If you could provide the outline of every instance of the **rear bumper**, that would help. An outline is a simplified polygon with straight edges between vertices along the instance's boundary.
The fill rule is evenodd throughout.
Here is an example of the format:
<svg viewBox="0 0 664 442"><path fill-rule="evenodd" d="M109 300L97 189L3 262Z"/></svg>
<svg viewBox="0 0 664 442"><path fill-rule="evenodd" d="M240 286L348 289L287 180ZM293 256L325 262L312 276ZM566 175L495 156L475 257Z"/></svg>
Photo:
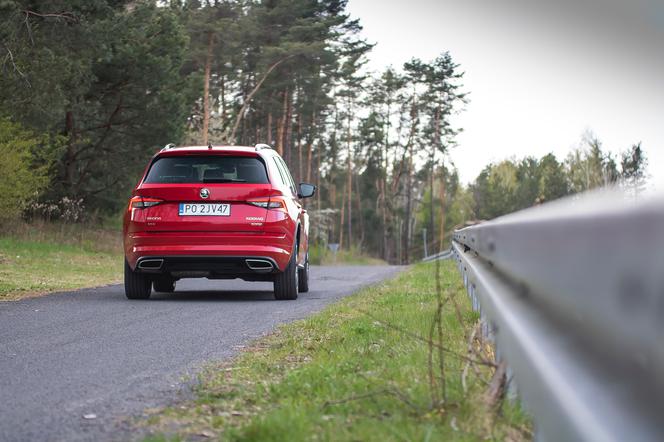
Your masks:
<svg viewBox="0 0 664 442"><path fill-rule="evenodd" d="M211 271L213 276L232 276L236 271L238 275L258 273L247 266L246 259L263 259L272 263L274 272L283 271L287 266L293 249L291 243L285 235L273 234L247 234L190 232L186 234L164 232L160 233L138 233L125 236L125 253L129 266L135 270L161 274L169 268L176 269L171 271L188 270ZM139 262L146 259L163 259L165 267L159 271L139 268Z"/></svg>
<svg viewBox="0 0 664 442"><path fill-rule="evenodd" d="M238 257L216 256L147 256L139 258L136 265L137 272L157 275L167 275L176 279L185 278L207 277L213 279L240 278L251 280L271 280L273 274L278 273L275 261L268 257L254 256Z"/></svg>

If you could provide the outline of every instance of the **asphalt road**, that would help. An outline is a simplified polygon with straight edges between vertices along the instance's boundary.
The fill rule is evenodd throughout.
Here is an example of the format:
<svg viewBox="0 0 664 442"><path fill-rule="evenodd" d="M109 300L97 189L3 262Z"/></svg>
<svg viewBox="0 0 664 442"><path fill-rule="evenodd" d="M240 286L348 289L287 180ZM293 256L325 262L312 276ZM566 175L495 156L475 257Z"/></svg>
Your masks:
<svg viewBox="0 0 664 442"><path fill-rule="evenodd" d="M35 441L126 440L132 437L127 417L138 415L147 408L173 403L189 393L188 382L206 362L231 357L250 340L270 332L278 324L305 317L328 304L361 288L394 275L400 267L376 266L340 267L311 267L310 293L302 294L297 301L273 301L271 284L197 279L179 281L176 293L155 295L148 301L127 301L120 285L62 293L16 302L0 302L0 441Z"/></svg>

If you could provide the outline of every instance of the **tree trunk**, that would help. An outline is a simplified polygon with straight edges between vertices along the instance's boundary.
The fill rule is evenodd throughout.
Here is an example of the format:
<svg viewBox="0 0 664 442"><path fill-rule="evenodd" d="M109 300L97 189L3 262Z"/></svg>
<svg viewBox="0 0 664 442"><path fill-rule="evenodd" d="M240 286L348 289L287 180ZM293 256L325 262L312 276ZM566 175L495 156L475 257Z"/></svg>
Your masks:
<svg viewBox="0 0 664 442"><path fill-rule="evenodd" d="M434 218L435 218L434 199L434 183L433 185L436 173L436 150L440 145L440 106L436 111L434 118L434 124L435 134L434 132L435 141L431 147L431 195L429 195L429 203L431 207L429 215L429 227L431 230L431 239L435 245L436 239L436 234ZM443 249L443 243L441 242L438 246L439 251ZM443 234L441 230L441 239Z"/></svg>
<svg viewBox="0 0 664 442"><path fill-rule="evenodd" d="M321 210L321 192L320 187L321 181L320 183L321 173L321 149L320 144L317 150L317 171L316 176L317 194L316 192L317 198L317 210Z"/></svg>
<svg viewBox="0 0 664 442"><path fill-rule="evenodd" d="M247 125L246 120L243 119L242 121L241 128L241 136L238 144L243 145L241 144L246 144L247 134Z"/></svg>
<svg viewBox="0 0 664 442"><path fill-rule="evenodd" d="M387 108L386 126L385 137L385 148L382 157L383 177L380 192L380 196L382 204L382 211L383 241L383 259L388 262L390 262L390 252L388 246L389 233L388 220L388 208L387 195L386 195L388 184L389 140L391 108L388 101Z"/></svg>
<svg viewBox="0 0 664 442"><path fill-rule="evenodd" d="M348 176L347 186L348 192L348 196L347 200L348 206L348 237L349 249L352 244L352 195L351 197L352 191L352 173L350 163L350 159L349 157Z"/></svg>
<svg viewBox="0 0 664 442"><path fill-rule="evenodd" d="M348 205L348 237L349 249L352 244L352 195L351 197L352 189L352 162L351 139L351 123L352 103L349 95L348 100L347 134L347 153L348 157L347 172Z"/></svg>
<svg viewBox="0 0 664 442"><path fill-rule="evenodd" d="M283 145L285 156L286 162L291 169L293 165L291 142L292 138L292 127L293 105L293 101L291 95L291 93L288 88L286 91L286 97L285 101L286 105L286 110L284 130L284 140Z"/></svg>
<svg viewBox="0 0 664 442"><path fill-rule="evenodd" d="M310 135L307 141L307 159L306 178L306 182L311 183L312 161L314 135L313 134L316 122L316 115L315 110L312 112L311 125L311 130ZM318 166L320 169L320 155L318 155L318 159L319 163Z"/></svg>
<svg viewBox="0 0 664 442"><path fill-rule="evenodd" d="M65 134L67 138L67 147L65 155L65 175L64 179L66 187L72 190L74 184L75 164L76 159L75 146L76 139L74 115L72 111L67 111L65 117Z"/></svg>
<svg viewBox="0 0 664 442"><path fill-rule="evenodd" d="M401 264L403 263L402 254L402 246L403 224L403 219L399 219L399 223L397 231L397 236L398 234L397 240L395 245L396 249L396 257L397 263Z"/></svg>
<svg viewBox="0 0 664 442"><path fill-rule="evenodd" d="M411 146L414 141L417 129L417 122L418 111L417 107L416 96L413 96L413 100L410 111L411 123L408 139L406 143L401 161L397 160L397 149L395 149L395 164L398 162L399 166L398 172L393 173L393 178L391 190L393 194L396 194L408 152Z"/></svg>
<svg viewBox="0 0 664 442"><path fill-rule="evenodd" d="M298 182L303 182L303 175L302 152L302 121L301 114L298 113L297 118L297 141L298 163Z"/></svg>
<svg viewBox="0 0 664 442"><path fill-rule="evenodd" d="M388 238L388 233L389 233L387 221L387 208L385 186L385 181L380 182L379 197L381 201L382 208L381 212L383 232L383 245L382 243L383 259L389 263Z"/></svg>
<svg viewBox="0 0 664 442"><path fill-rule="evenodd" d="M364 218L362 212L362 206L360 188L359 181L359 175L355 181L356 195L357 206L360 228L360 240L359 242L360 248L364 242L365 237L364 222Z"/></svg>
<svg viewBox="0 0 664 442"><path fill-rule="evenodd" d="M409 158L407 174L407 192L406 199L405 222L405 228L403 242L403 257L405 264L409 263L409 255L411 231L411 221L410 223L412 208L413 167L413 157L412 144L409 150Z"/></svg>
<svg viewBox="0 0 664 442"><path fill-rule="evenodd" d="M345 202L345 198L346 192L344 191L346 190L342 191L341 211L340 218L340 223L339 244L339 249L341 249L343 245L344 227Z"/></svg>
<svg viewBox="0 0 664 442"><path fill-rule="evenodd" d="M445 234L445 202L446 198L445 193L446 189L445 180L445 176L444 159L443 157L441 168L441 192L440 199L441 213L440 236L440 246L439 248L442 252L444 245L443 245Z"/></svg>
<svg viewBox="0 0 664 442"><path fill-rule="evenodd" d="M225 77L221 74L220 81L220 88L221 110L221 115L222 127L225 127L226 121L226 111L225 90Z"/></svg>
<svg viewBox="0 0 664 442"><path fill-rule="evenodd" d="M313 142L309 142L307 143L306 152L306 167L305 182L310 183L311 183L312 166L313 154Z"/></svg>
<svg viewBox="0 0 664 442"><path fill-rule="evenodd" d="M435 243L435 217L434 194L434 185L435 169L434 158L435 158L433 150L430 159L431 163L430 180L430 197L429 199L430 207L429 222L430 236L433 246ZM431 250L434 250L434 247L431 247Z"/></svg>
<svg viewBox="0 0 664 442"><path fill-rule="evenodd" d="M272 137L272 128L273 116L271 111L269 111L267 118L267 132L265 142L271 145L272 145L273 141L274 141Z"/></svg>
<svg viewBox="0 0 664 442"><path fill-rule="evenodd" d="M207 52L206 57L204 76L203 110L202 144L207 145L209 140L208 135L209 131L210 109L209 97L210 93L210 82L212 58L213 40L213 32L208 32Z"/></svg>
<svg viewBox="0 0 664 442"><path fill-rule="evenodd" d="M287 113L287 90L281 93L283 94L282 114L280 118L277 123L277 141L276 145L277 151L282 157L284 154L284 141L285 137L284 135L286 123Z"/></svg>

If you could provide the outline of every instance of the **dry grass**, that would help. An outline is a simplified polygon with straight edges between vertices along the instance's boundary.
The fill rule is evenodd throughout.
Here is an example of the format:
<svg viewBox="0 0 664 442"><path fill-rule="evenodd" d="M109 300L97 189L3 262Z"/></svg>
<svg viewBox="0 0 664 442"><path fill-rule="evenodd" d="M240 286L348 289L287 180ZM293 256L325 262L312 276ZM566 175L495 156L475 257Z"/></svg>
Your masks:
<svg viewBox="0 0 664 442"><path fill-rule="evenodd" d="M76 224L58 224L38 222L36 223L17 223L3 228L0 238L0 301L17 300L56 291L103 285L120 281L122 276L122 253L121 234L116 230Z"/></svg>

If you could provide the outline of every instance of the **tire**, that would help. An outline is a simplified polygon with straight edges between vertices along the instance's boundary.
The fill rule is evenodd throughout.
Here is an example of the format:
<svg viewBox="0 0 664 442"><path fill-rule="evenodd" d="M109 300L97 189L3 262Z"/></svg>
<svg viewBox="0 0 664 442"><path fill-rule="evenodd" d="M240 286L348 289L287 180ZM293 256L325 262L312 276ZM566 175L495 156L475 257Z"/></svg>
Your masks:
<svg viewBox="0 0 664 442"><path fill-rule="evenodd" d="M125 294L128 299L149 299L151 292L152 280L146 275L132 271L125 258L124 267L124 278Z"/></svg>
<svg viewBox="0 0 664 442"><path fill-rule="evenodd" d="M277 274L274 281L274 295L276 300L295 300L298 296L298 272L296 260L297 260L297 252L293 253L286 269L281 273Z"/></svg>
<svg viewBox="0 0 664 442"><path fill-rule="evenodd" d="M153 288L155 292L168 293L173 293L175 290L176 284L175 280L169 277L161 277L153 280Z"/></svg>
<svg viewBox="0 0 664 442"><path fill-rule="evenodd" d="M309 291L309 265L308 252L305 257L304 268L298 268L298 292L305 293Z"/></svg>

